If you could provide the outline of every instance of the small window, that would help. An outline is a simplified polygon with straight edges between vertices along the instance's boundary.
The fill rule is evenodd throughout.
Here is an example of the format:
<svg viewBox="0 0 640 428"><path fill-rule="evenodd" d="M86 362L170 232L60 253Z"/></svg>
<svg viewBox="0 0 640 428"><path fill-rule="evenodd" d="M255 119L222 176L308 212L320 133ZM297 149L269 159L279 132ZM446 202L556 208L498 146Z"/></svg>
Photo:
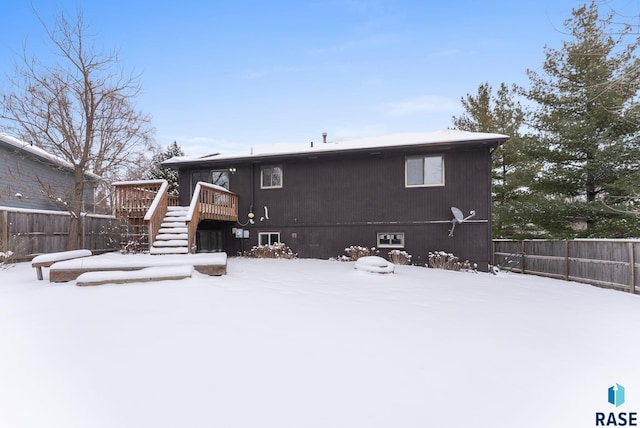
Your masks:
<svg viewBox="0 0 640 428"><path fill-rule="evenodd" d="M229 170L211 170L211 183L229 190Z"/></svg>
<svg viewBox="0 0 640 428"><path fill-rule="evenodd" d="M395 233L377 233L377 247L382 248L404 248L404 239L405 237L403 232L399 232Z"/></svg>
<svg viewBox="0 0 640 428"><path fill-rule="evenodd" d="M272 188L283 188L283 181L282 166L265 166L261 168L261 188L265 189Z"/></svg>
<svg viewBox="0 0 640 428"><path fill-rule="evenodd" d="M260 232L258 236L259 236L259 244L260 246L269 245L273 245L280 242L280 233L278 232Z"/></svg>
<svg viewBox="0 0 640 428"><path fill-rule="evenodd" d="M405 183L406 187L444 186L444 159L443 155L436 155L434 156L414 156L406 158L405 167Z"/></svg>

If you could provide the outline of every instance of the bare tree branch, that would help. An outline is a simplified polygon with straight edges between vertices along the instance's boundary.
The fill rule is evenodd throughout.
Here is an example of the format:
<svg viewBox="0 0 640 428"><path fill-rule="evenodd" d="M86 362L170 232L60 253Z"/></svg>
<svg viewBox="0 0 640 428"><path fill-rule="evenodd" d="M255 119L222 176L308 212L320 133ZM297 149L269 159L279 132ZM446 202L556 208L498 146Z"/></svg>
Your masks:
<svg viewBox="0 0 640 428"><path fill-rule="evenodd" d="M53 25L49 26L34 9L34 13L47 33L48 39L58 59L57 63L47 64L34 57L30 57L24 49L21 63L17 66L15 75L8 79L11 86L10 92L3 94L0 103L0 120L4 121L8 130L72 164L75 172L75 185L68 206L72 219L80 217L86 172L91 172L112 180L126 173L154 147L153 130L149 116L137 110L134 101L141 91L140 76L126 73L120 68L117 52L102 53L95 50L91 41L96 37L88 33L81 9L74 20L68 20L63 12L58 14ZM79 237L79 230L72 220L70 236ZM78 239L70 239L70 248L78 247Z"/></svg>

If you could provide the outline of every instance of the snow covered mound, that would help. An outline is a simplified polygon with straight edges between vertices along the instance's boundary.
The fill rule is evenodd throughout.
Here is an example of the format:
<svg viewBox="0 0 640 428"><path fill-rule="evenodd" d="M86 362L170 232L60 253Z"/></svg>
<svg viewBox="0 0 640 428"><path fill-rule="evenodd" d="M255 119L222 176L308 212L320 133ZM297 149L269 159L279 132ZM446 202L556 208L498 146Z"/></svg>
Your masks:
<svg viewBox="0 0 640 428"><path fill-rule="evenodd" d="M358 259L355 265L355 269L362 270L367 272L376 273L394 273L395 265L389 262L383 258L378 256L366 256Z"/></svg>

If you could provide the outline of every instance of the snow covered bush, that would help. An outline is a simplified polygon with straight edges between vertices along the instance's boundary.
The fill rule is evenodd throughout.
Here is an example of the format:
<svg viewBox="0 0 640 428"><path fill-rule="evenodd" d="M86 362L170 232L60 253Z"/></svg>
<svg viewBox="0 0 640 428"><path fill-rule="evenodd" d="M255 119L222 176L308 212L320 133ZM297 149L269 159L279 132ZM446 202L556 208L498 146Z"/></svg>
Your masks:
<svg viewBox="0 0 640 428"><path fill-rule="evenodd" d="M149 250L149 243L148 230L146 226L143 226L130 224L126 218L119 219L112 227L114 235L111 239L119 241L120 252L123 254L133 254L145 252Z"/></svg>
<svg viewBox="0 0 640 428"><path fill-rule="evenodd" d="M472 269L472 267L468 260L463 261L465 262L460 262L458 257L455 256L451 253L447 253L443 251L437 252L430 252L428 255L428 266L432 268L448 270L459 271L468 271Z"/></svg>
<svg viewBox="0 0 640 428"><path fill-rule="evenodd" d="M399 250L391 250L388 255L389 261L396 265L407 265L411 263L412 256L405 251Z"/></svg>
<svg viewBox="0 0 640 428"><path fill-rule="evenodd" d="M242 254L244 257L261 258L293 259L297 258L297 253L293 253L291 249L283 243L276 243L271 245L254 246L251 250L247 251Z"/></svg>
<svg viewBox="0 0 640 428"><path fill-rule="evenodd" d="M353 246L345 248L345 254L353 261L357 261L361 257L378 255L379 251L374 247L369 248L361 246Z"/></svg>
<svg viewBox="0 0 640 428"><path fill-rule="evenodd" d="M5 252L0 252L0 269L7 269L10 267L14 265L14 264L11 259L14 253L12 251L9 251Z"/></svg>
<svg viewBox="0 0 640 428"><path fill-rule="evenodd" d="M120 244L120 253L123 254L134 254L143 252L142 246L140 242L136 240L128 240L130 241L122 242Z"/></svg>

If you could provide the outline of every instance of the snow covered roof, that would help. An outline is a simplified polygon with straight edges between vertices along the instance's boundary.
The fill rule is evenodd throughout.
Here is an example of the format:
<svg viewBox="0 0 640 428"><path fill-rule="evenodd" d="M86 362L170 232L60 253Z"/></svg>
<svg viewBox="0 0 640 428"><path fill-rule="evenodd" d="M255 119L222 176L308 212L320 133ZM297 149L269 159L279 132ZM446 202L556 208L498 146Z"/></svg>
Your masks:
<svg viewBox="0 0 640 428"><path fill-rule="evenodd" d="M11 136L0 132L0 142L4 143L15 148L26 152L55 165L73 170L74 166L69 162L61 158L51 154L40 148ZM85 172L85 175L100 181L101 177L90 172Z"/></svg>
<svg viewBox="0 0 640 428"><path fill-rule="evenodd" d="M497 145L504 143L509 137L501 134L471 132L457 130L442 130L444 131L398 133L374 137L330 141L326 143L320 142L314 143L278 144L266 146L256 146L244 152L230 153L226 154L216 153L204 156L186 156L174 157L162 163L167 166L174 166L192 163L199 163L208 161L229 160L235 160L275 156L296 155L353 151L372 149L431 146L439 145L476 142L480 143L493 142Z"/></svg>

